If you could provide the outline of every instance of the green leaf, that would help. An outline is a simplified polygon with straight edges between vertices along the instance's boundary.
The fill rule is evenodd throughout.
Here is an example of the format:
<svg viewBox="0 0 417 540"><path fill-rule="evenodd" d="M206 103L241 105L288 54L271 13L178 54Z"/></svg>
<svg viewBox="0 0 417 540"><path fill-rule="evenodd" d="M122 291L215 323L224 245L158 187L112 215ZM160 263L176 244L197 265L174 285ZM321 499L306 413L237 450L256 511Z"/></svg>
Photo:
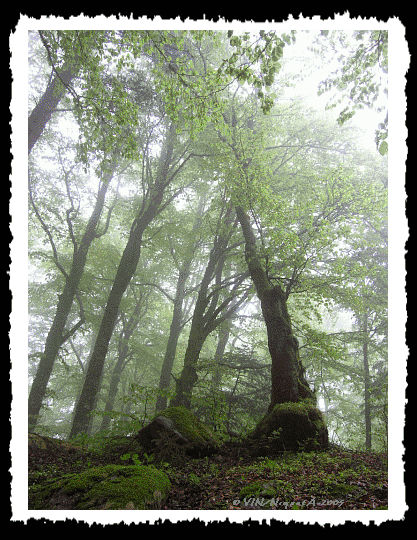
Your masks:
<svg viewBox="0 0 417 540"><path fill-rule="evenodd" d="M388 153L388 143L385 141L383 141L380 145L378 151L379 149L379 152L382 156Z"/></svg>

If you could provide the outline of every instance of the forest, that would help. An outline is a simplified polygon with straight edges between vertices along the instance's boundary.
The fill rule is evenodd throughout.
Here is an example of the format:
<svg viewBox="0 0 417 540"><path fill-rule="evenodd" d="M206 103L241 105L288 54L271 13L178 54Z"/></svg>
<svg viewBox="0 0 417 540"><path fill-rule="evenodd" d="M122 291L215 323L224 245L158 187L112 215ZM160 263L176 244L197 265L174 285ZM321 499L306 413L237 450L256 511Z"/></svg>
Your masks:
<svg viewBox="0 0 417 540"><path fill-rule="evenodd" d="M28 360L29 507L39 509L386 509L388 504L387 462L388 444L388 119L387 111L388 32L383 30L310 32L178 30L49 30L28 32L29 97L28 110L29 305ZM318 110L298 91L309 76L325 66L323 78L312 91L325 99L326 107ZM356 116L369 108L383 114L373 127L373 145L365 144ZM119 491L107 496L103 485L118 477ZM146 486L136 493L129 482Z"/></svg>

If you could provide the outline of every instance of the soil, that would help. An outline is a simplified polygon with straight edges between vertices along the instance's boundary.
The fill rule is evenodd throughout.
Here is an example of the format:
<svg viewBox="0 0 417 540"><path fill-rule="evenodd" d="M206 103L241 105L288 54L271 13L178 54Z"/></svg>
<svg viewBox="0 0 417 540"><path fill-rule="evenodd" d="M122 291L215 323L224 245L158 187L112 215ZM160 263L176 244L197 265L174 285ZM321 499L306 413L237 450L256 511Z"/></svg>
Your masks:
<svg viewBox="0 0 417 540"><path fill-rule="evenodd" d="M304 454L284 454L269 457L256 455L256 448L246 446L240 443L225 443L217 454L196 460L185 455L171 463L163 462L154 464L167 474L172 484L168 498L159 506L150 507L171 510L215 510L310 509L315 510L346 509L388 509L387 455L368 452L356 452L335 447L329 451ZM48 484L66 474L79 473L91 467L113 463L120 465L131 463L121 461L120 456L99 455L71 445L52 444L44 448L30 446L29 454L29 508L31 486ZM56 509L76 509L77 498L67 498ZM267 495L271 488L275 496Z"/></svg>

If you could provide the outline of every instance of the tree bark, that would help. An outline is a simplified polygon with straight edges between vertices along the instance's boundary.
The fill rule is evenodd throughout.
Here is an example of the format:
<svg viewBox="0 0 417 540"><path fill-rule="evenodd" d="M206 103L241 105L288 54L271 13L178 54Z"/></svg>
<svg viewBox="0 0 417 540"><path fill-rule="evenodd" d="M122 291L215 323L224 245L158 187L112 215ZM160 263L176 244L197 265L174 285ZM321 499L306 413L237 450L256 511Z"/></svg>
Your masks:
<svg viewBox="0 0 417 540"><path fill-rule="evenodd" d="M80 69L80 64L68 63L59 71L59 75L55 74L38 103L32 111L28 119L28 155L38 140L51 117L72 81Z"/></svg>
<svg viewBox="0 0 417 540"><path fill-rule="evenodd" d="M175 127L171 125L169 129L162 149L155 181L149 190L149 204L142 207L132 226L130 235L125 249L121 258L112 288L110 292L92 356L78 404L75 413L70 435L70 439L82 432L86 432L93 407L95 397L99 389L99 383L121 300L128 285L136 270L140 257L143 234L147 227L160 211L165 190L170 182L168 175L169 167L172 159L175 134Z"/></svg>
<svg viewBox="0 0 417 540"><path fill-rule="evenodd" d="M103 182L97 196L96 204L90 218L81 242L74 251L70 274L66 277L64 289L58 297L58 303L54 319L45 342L45 348L42 356L30 391L28 403L29 429L33 429L36 425L53 366L61 346L78 328L85 321L81 320L70 332L64 332L67 319L72 307L85 266L88 252L90 245L97 236L97 228L101 215L108 186L113 173L111 172L105 182Z"/></svg>
<svg viewBox="0 0 417 540"><path fill-rule="evenodd" d="M270 289L264 292L261 304L262 311L267 330L268 340L268 347L271 357L272 362L271 371L271 403L268 410L270 411L276 404L288 402L298 402L302 397L300 395L298 377L300 373L300 364L298 352L298 342L292 333L291 321L287 309L285 294L278 284Z"/></svg>
<svg viewBox="0 0 417 540"><path fill-rule="evenodd" d="M269 281L256 250L256 240L250 225L249 218L241 206L236 206L236 214L241 226L245 241L245 259L259 298L261 302L261 307L267 330L268 340L268 346L272 362L271 373L271 401L268 409L268 413L278 404L289 402L296 402L306 398L315 399L314 394L310 389L303 375L303 369L299 356L299 349L298 342L292 332L292 327L287 308L287 297L279 285L273 286Z"/></svg>
<svg viewBox="0 0 417 540"><path fill-rule="evenodd" d="M132 355L129 351L129 341L137 327L140 320L147 311L147 300L150 292L146 294L141 293L127 322L124 326L123 331L120 337L118 347L118 358L112 372L108 394L104 411L108 413L113 412L114 402L116 397L121 376ZM110 425L110 414L104 414L99 431L107 429Z"/></svg>
<svg viewBox="0 0 417 540"><path fill-rule="evenodd" d="M163 410L167 407L168 398L167 391L170 385L172 369L174 363L177 346L182 327L183 307L183 303L185 295L185 285L189 276L195 248L195 241L192 240L186 257L179 270L179 273L174 301L174 308L166 350L161 370L159 386L160 393L157 398L155 409L156 412ZM201 218L203 211L205 200L202 196L197 210L196 217L192 230L192 238L194 238L196 233L201 225Z"/></svg>
<svg viewBox="0 0 417 540"><path fill-rule="evenodd" d="M176 392L169 405L174 406L182 406L189 409L191 408L192 391L195 384L198 380L197 368L200 352L208 335L232 314L246 298L245 295L232 305L233 296L229 296L218 306L222 273L224 265L228 243L235 227L232 223L233 219L233 209L229 207L226 212L222 222L229 226L224 233L217 236L210 254L208 263L201 284L195 307L186 351L184 359L184 367L180 376L176 381ZM209 286L214 277L216 281L214 291L208 295ZM247 275L242 275L238 284L244 280ZM223 312L223 316L217 316Z"/></svg>
<svg viewBox="0 0 417 540"><path fill-rule="evenodd" d="M368 347L368 313L366 312L363 318L363 343L362 347L363 351L364 380L364 404L365 426L365 447L369 450L371 450L372 444L371 414L370 399L370 377Z"/></svg>

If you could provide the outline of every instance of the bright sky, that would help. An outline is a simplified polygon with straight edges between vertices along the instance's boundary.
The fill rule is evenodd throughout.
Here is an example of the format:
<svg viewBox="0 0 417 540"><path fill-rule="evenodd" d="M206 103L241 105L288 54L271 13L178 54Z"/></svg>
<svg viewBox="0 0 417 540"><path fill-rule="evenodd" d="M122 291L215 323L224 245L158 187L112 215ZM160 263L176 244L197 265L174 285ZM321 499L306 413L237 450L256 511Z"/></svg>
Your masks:
<svg viewBox="0 0 417 540"><path fill-rule="evenodd" d="M323 65L321 69L314 69L311 75L297 85L297 94L306 96L309 105L317 110L324 110L332 95L331 91L320 96L317 95L319 83L325 79L331 72L336 70L341 65L336 60L330 64ZM304 57L308 57L314 59L314 54L307 49L315 33L296 32L296 43L284 47L284 58L292 59L284 69L291 73L298 69L303 72ZM370 109L366 108L357 112L351 121L356 125L365 131L363 138L363 144L368 148L376 151L375 138L375 131L380 123L385 119L386 111L378 113ZM378 102L378 106L387 105L387 99L381 88ZM342 104L336 111L338 112L347 105L347 102ZM289 89L289 92L294 92L294 89Z"/></svg>

